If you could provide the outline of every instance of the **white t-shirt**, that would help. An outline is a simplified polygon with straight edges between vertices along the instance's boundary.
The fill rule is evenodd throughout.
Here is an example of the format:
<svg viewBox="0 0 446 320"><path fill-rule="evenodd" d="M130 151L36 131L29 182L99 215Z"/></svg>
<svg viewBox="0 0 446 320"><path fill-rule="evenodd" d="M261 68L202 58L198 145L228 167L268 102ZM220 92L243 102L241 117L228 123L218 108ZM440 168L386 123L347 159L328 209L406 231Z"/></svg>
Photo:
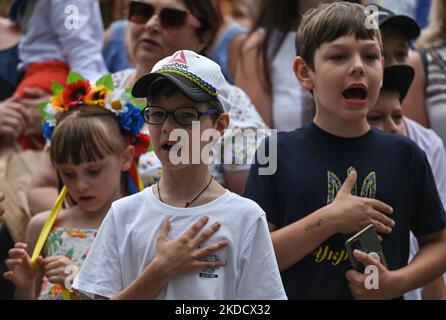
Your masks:
<svg viewBox="0 0 446 320"><path fill-rule="evenodd" d="M408 136L425 152L431 167L439 195L444 207L446 204L446 153L445 148L441 139L433 130L425 128L416 122L406 117L404 119L406 125ZM410 256L409 261L411 261L417 253L419 249L418 242L411 232L410 239ZM406 300L422 300L421 289L417 289L406 294L405 297ZM445 282L446 280L446 273L445 275Z"/></svg>
<svg viewBox="0 0 446 320"><path fill-rule="evenodd" d="M98 295L110 298L125 288L141 273L156 255L156 238L162 224L168 216L171 220L170 240L176 238L185 232L201 217L205 215L210 217L207 227L218 221L222 226L203 246L225 239L229 240L229 245L204 259L210 261L218 259L226 262L226 266L215 269L198 270L192 273L173 278L156 298L173 300L182 299L200 300L209 299L286 299L270 237L264 212L256 203L227 191L219 198L202 206L191 208L177 208L164 204L155 197L152 188L148 188L138 194L124 198L114 203L102 224L91 249L73 285L74 288L89 296Z"/></svg>
<svg viewBox="0 0 446 320"><path fill-rule="evenodd" d="M302 127L312 120L314 113L314 107L313 96L303 88L296 78L292 68L293 62L295 58L295 44L296 32L288 32L277 54L272 62L271 67L272 99L273 125L279 131L293 131ZM269 50L275 46L272 40ZM279 37L280 32L277 32L274 39Z"/></svg>

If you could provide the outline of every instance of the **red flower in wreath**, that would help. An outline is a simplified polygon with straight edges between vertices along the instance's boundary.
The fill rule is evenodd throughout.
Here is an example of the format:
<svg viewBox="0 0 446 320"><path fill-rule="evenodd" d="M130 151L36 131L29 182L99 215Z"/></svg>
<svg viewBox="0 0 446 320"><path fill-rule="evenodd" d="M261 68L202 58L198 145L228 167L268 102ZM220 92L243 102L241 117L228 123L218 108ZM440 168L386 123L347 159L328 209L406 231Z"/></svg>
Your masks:
<svg viewBox="0 0 446 320"><path fill-rule="evenodd" d="M91 88L90 83L86 80L81 80L74 83L68 85L65 89L62 94L63 105L65 110L67 110L72 107L77 105L82 102L85 96L90 92Z"/></svg>

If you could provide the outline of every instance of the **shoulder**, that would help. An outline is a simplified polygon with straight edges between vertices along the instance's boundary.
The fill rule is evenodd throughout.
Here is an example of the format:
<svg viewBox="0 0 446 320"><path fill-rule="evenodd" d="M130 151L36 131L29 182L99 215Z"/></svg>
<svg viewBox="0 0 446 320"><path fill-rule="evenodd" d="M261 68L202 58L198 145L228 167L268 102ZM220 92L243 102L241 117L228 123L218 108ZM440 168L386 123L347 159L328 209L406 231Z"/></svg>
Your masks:
<svg viewBox="0 0 446 320"><path fill-rule="evenodd" d="M131 218L133 220L141 210L144 205L150 201L149 193L152 192L151 186L140 192L130 196L124 197L112 203L111 208L107 217L108 217L122 221L126 220ZM128 214L131 213L131 215Z"/></svg>
<svg viewBox="0 0 446 320"><path fill-rule="evenodd" d="M372 143L375 150L382 150L382 152L391 152L399 155L403 157L415 157L415 159L420 159L424 158L425 154L424 150L419 147L415 141L408 137L396 134L384 133L374 128L374 133Z"/></svg>
<svg viewBox="0 0 446 320"><path fill-rule="evenodd" d="M265 215L264 210L254 201L234 193L227 191L230 193L227 202L229 207L234 208L231 211L237 214L237 219L241 219L242 221L246 220L250 220L252 225L256 221Z"/></svg>
<svg viewBox="0 0 446 320"><path fill-rule="evenodd" d="M28 225L26 235L26 242L28 245L29 249L35 248L34 247L45 222L48 218L51 212L50 211L46 211L38 214L32 217Z"/></svg>
<svg viewBox="0 0 446 320"><path fill-rule="evenodd" d="M48 218L51 212L52 211L45 211L40 213L39 213L32 217L28 225L28 229L29 231L33 231L40 230L43 226L45 222Z"/></svg>
<svg viewBox="0 0 446 320"><path fill-rule="evenodd" d="M410 138L416 142L420 148L426 151L426 153L433 152L440 150L444 150L443 142L439 136L431 129L428 129L419 124L411 119L405 118L405 122L408 129L408 133Z"/></svg>

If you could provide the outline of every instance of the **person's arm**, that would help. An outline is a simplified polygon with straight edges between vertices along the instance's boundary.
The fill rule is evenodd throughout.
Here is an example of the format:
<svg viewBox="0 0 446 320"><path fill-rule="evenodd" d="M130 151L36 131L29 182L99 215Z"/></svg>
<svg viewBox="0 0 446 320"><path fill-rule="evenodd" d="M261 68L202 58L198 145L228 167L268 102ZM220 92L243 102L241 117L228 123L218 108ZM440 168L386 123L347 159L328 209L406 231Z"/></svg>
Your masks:
<svg viewBox="0 0 446 320"><path fill-rule="evenodd" d="M154 299L166 285L170 279L182 274L186 274L198 269L211 268L215 269L224 265L224 261L208 262L199 259L224 247L229 243L224 240L204 248L199 247L216 232L220 228L220 224L216 223L204 232L198 233L208 221L209 217L203 217L196 223L185 233L177 239L169 240L168 235L170 228L170 222L167 220L162 226L157 241L157 252L155 257L145 269L129 286L112 298L115 300L143 300ZM95 299L105 299L101 296L95 296Z"/></svg>
<svg viewBox="0 0 446 320"><path fill-rule="evenodd" d="M426 106L426 97L425 92L426 80L425 73L420 53L413 50L409 52L409 63L415 70L415 76L412 84L409 90L403 103L403 111L406 116L414 120L422 125L427 128L431 127L430 126Z"/></svg>
<svg viewBox="0 0 446 320"><path fill-rule="evenodd" d="M245 43L247 38L246 34L243 33L235 37L231 42L228 49L228 61L229 71L234 80L234 78L237 72L237 68L241 53L242 48L244 43Z"/></svg>
<svg viewBox="0 0 446 320"><path fill-rule="evenodd" d="M9 252L9 257L6 262L6 266L10 270L4 273L4 278L14 283L16 287L15 295L15 299L22 300L34 300L41 287L42 274L41 267L43 261L43 257L39 256L34 267L31 263L31 256L43 225L48 216L49 212L45 212L32 218L29 224L26 236L26 243L17 243Z"/></svg>
<svg viewBox="0 0 446 320"><path fill-rule="evenodd" d="M387 217L393 210L391 207L377 200L358 197L350 194L355 185L357 176L356 171L352 171L337 195L333 203L322 208L314 212L302 219L280 229L276 229L274 225L270 223L269 225L274 248L280 270L285 270L297 263L309 254L327 239L337 233L348 234L353 234L369 224L374 224L378 232L386 234L390 234L395 224L393 220Z"/></svg>
<svg viewBox="0 0 446 320"><path fill-rule="evenodd" d="M425 300L446 300L446 287L445 282L443 276L441 276L431 283L423 288L422 291L422 299Z"/></svg>
<svg viewBox="0 0 446 320"><path fill-rule="evenodd" d="M94 81L108 72L102 55L103 41L103 24L98 1L84 0L75 0L69 2L78 8L77 24L71 28L65 27L67 22L67 14L64 13L67 7L66 3L62 1L52 1L52 5L50 15L52 30L56 34L66 61L71 69L79 73L89 80Z"/></svg>
<svg viewBox="0 0 446 320"><path fill-rule="evenodd" d="M28 187L27 196L31 214L33 215L46 210L50 210L54 204L58 195L58 181L57 172L52 164L49 155L44 152L41 154L40 169L33 176Z"/></svg>
<svg viewBox="0 0 446 320"><path fill-rule="evenodd" d="M357 299L391 299L399 297L406 293L429 284L445 272L446 268L446 237L446 228L440 231L423 237L418 240L422 247L409 265L400 269L391 271L368 255L355 249L354 257L365 266L376 266L375 274L378 280L379 287L374 289L367 289L368 278L370 275L360 273L354 270L349 270L346 275L353 296Z"/></svg>
<svg viewBox="0 0 446 320"><path fill-rule="evenodd" d="M260 32L256 32L246 40L246 42L243 47L241 56L237 63L235 76L234 79L235 84L247 93L268 127L272 127L273 123L272 114L272 103L271 88L268 88L268 83L263 71L264 69L264 64L259 55L259 46L264 37Z"/></svg>

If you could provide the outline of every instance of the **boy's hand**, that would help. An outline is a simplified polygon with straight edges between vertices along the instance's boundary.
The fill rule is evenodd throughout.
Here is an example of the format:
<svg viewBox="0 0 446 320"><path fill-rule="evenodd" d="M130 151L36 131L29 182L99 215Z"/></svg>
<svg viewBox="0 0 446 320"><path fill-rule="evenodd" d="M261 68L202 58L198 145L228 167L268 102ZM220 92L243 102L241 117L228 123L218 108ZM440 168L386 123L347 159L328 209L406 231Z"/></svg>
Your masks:
<svg viewBox="0 0 446 320"><path fill-rule="evenodd" d="M30 288L33 286L36 274L37 274L38 268L34 268L31 261L31 258L26 251L27 245L23 243L16 243L14 248L9 250L9 259L6 260L6 266L10 270L4 273L4 278L14 283L16 287L23 288ZM40 265L43 261L43 257L39 256L37 260L37 265Z"/></svg>
<svg viewBox="0 0 446 320"><path fill-rule="evenodd" d="M356 250L353 253L356 260L360 262L366 267L372 265L376 267L370 274L363 274L353 270L347 271L346 276L353 297L358 300L383 300L396 298L402 294L398 291L398 285L399 281L394 271L390 271L381 263L362 251Z"/></svg>
<svg viewBox="0 0 446 320"><path fill-rule="evenodd" d="M357 232L369 225L373 224L379 233L390 234L396 223L386 215L390 215L393 211L393 208L380 201L373 199L358 197L351 194L351 191L354 187L356 183L357 175L356 171L352 171L347 178L332 204L331 205L333 209L335 222L337 226L337 232L344 234L352 234Z"/></svg>
<svg viewBox="0 0 446 320"><path fill-rule="evenodd" d="M157 253L153 261L162 267L167 274L169 278L183 274L189 273L195 270L200 269L211 268L215 269L226 264L223 261L209 262L202 261L199 259L228 245L228 241L224 240L204 248L199 247L216 232L220 227L220 223L215 223L208 229L198 234L208 221L209 217L203 217L196 223L185 233L175 240L169 240L168 235L170 228L170 221L168 220L162 225L161 230L157 239Z"/></svg>
<svg viewBox="0 0 446 320"><path fill-rule="evenodd" d="M69 258L65 256L51 256L44 259L43 264L44 273L50 282L54 284L61 284L63 287L65 284L65 279L70 275L66 271L68 266L73 265L73 261Z"/></svg>

